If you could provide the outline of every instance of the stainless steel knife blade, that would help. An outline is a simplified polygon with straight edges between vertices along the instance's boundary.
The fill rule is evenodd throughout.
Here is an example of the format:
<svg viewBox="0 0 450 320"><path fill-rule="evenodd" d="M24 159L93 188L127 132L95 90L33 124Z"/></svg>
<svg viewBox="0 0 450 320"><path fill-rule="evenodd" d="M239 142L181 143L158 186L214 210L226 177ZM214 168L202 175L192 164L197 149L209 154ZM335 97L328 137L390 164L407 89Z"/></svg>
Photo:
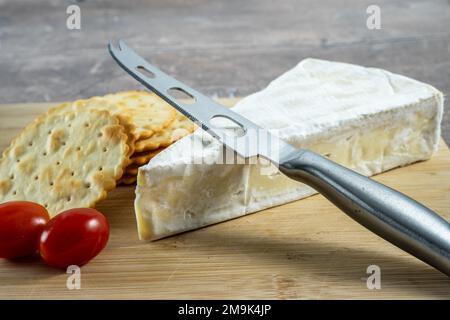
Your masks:
<svg viewBox="0 0 450 320"><path fill-rule="evenodd" d="M116 46L110 41L108 48L112 56L120 66L138 81L163 99L220 141L229 148L233 150L243 158L261 156L276 164L289 157L290 153L299 152L294 147L278 138L266 130L246 118L219 104L210 98L181 82L169 76L143 59L121 39ZM233 122L242 129L242 135L234 135L220 127L214 125L212 119L225 118ZM192 98L193 102L186 102L171 95L171 90L180 90Z"/></svg>

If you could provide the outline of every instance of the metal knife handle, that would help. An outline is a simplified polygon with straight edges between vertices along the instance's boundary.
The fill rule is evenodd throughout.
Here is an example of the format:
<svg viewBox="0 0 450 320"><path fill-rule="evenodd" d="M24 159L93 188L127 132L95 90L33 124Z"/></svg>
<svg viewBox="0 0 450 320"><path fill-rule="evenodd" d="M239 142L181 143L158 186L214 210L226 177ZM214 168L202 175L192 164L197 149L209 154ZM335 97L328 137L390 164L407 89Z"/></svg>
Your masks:
<svg viewBox="0 0 450 320"><path fill-rule="evenodd" d="M450 277L450 224L434 212L421 204L401 193L331 161L311 151L300 150L286 161L280 164L279 170L289 177L309 185L318 191L353 219L381 237L439 270Z"/></svg>

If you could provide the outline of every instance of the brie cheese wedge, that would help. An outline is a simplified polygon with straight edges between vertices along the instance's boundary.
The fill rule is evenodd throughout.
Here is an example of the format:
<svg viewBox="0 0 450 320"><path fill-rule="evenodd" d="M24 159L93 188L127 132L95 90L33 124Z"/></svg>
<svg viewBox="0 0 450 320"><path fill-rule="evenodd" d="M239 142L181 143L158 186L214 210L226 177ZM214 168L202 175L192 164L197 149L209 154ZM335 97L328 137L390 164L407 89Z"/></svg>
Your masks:
<svg viewBox="0 0 450 320"><path fill-rule="evenodd" d="M271 83L267 88L242 100L232 109L298 148L308 148L367 176L429 158L437 148L440 136L440 123L443 112L443 94L431 86L406 77L378 69L314 59L306 59ZM286 177L274 169L270 174L265 173L261 164L223 164L224 147L213 138L205 139L205 135L200 128L193 134L182 139L160 153L147 164L139 169L135 203L135 210L140 240L153 240L223 221L306 197L316 193L310 187Z"/></svg>

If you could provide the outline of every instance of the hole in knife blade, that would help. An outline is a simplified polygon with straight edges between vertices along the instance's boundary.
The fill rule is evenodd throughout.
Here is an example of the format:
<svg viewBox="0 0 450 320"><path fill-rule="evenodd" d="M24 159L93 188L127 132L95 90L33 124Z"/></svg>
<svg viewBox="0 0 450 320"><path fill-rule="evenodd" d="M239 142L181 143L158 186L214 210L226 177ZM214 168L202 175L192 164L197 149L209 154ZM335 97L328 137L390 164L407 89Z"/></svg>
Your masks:
<svg viewBox="0 0 450 320"><path fill-rule="evenodd" d="M184 90L184 89L176 87L173 87L169 89L168 88L167 93L174 98L179 102L186 104L191 104L195 103L196 100L194 96Z"/></svg>
<svg viewBox="0 0 450 320"><path fill-rule="evenodd" d="M150 71L143 66L138 66L137 65L136 70L139 72L150 78L152 78L152 79L156 77L154 73Z"/></svg>
<svg viewBox="0 0 450 320"><path fill-rule="evenodd" d="M220 115L215 115L217 116L213 116L210 120L211 129L223 131L222 132L229 136L240 137L244 136L246 134L246 130L243 125L242 125L230 118L226 116Z"/></svg>

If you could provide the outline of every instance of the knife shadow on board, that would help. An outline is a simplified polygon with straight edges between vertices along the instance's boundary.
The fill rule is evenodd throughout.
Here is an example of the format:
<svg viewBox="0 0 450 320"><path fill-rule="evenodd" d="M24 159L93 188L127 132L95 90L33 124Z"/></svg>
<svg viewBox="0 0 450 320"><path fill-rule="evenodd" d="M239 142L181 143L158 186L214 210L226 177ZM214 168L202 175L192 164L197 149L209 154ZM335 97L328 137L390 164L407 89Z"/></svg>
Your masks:
<svg viewBox="0 0 450 320"><path fill-rule="evenodd" d="M210 246L215 255L228 255L232 252L238 252L239 256L244 256L251 260L248 264L254 264L256 270L259 265L270 264L272 268L277 268L283 275L283 268L291 276L293 267L298 269L298 273L295 277L298 286L313 279L324 279L324 283L329 282L338 287L337 283L342 283L342 290L352 285L364 287L361 277L368 276L365 272L367 267L372 264L379 265L382 271L382 284L390 290L402 291L439 298L445 297L450 298L450 279L429 266L394 247L397 253L393 254L388 254L357 248L345 247L337 243L304 237L293 236L291 240L268 237L267 233L256 234L247 232L238 227L219 231L215 226L156 241L170 241L175 238L188 246L191 253L195 255L196 247L203 251L206 246ZM379 238L380 246L390 246L383 239ZM383 294L381 289L380 296Z"/></svg>

